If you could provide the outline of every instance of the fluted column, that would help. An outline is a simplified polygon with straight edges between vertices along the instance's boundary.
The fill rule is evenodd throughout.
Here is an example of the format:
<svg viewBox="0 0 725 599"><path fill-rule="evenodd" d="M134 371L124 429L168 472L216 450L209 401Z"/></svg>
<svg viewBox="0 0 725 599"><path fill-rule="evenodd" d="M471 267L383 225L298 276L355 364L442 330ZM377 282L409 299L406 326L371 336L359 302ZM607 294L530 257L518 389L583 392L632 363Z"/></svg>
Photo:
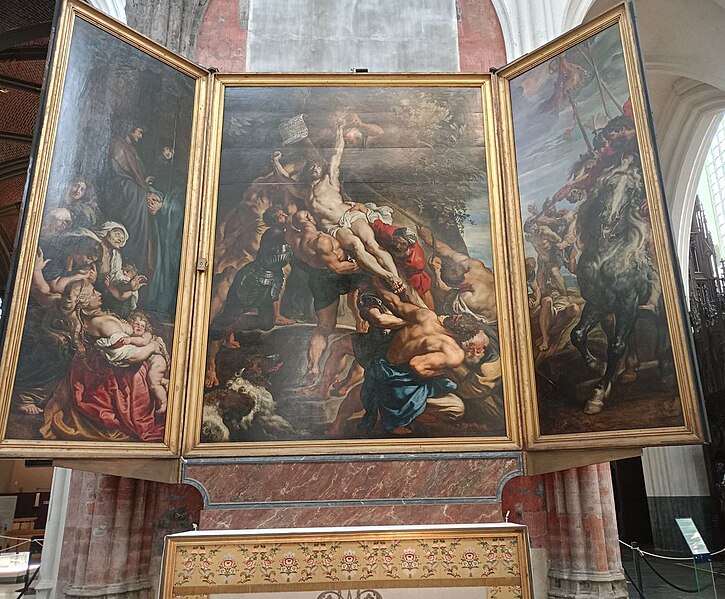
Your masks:
<svg viewBox="0 0 725 599"><path fill-rule="evenodd" d="M194 58L197 37L209 0L123 0L125 4L125 12L128 24L132 27L173 51L190 59ZM227 2L228 6L235 3ZM99 2L103 0L94 0Z"/></svg>
<svg viewBox="0 0 725 599"><path fill-rule="evenodd" d="M565 23L565 15L570 9L572 4L581 4L583 0L541 0L534 2L527 0L493 0L501 25L506 47L507 60L510 62L550 41L564 32L566 28L579 24L577 23Z"/></svg>
<svg viewBox="0 0 725 599"><path fill-rule="evenodd" d="M42 579L44 596L60 599L150 599L157 595L164 536L168 534L190 530L193 523L198 523L202 500L198 492L190 486L165 484L78 471L72 471L68 488L60 560L55 571L51 568ZM55 516L58 511L52 506L51 512Z"/></svg>
<svg viewBox="0 0 725 599"><path fill-rule="evenodd" d="M628 597L618 544L617 527L610 468L608 463L577 468L545 475L545 485L547 495L550 567L549 572L549 598L591 598L616 599Z"/></svg>
<svg viewBox="0 0 725 599"><path fill-rule="evenodd" d="M543 475L516 477L509 481L504 488L502 496L502 515L513 523L523 524L527 525L531 551L530 555L533 595L537 598L545 598L548 586L548 543L549 535L547 517L547 500Z"/></svg>
<svg viewBox="0 0 725 599"><path fill-rule="evenodd" d="M90 5L102 11L120 22L126 23L126 0L87 0Z"/></svg>
<svg viewBox="0 0 725 599"><path fill-rule="evenodd" d="M709 547L719 547L720 537L718 527L713 525L718 516L718 506L716 501L711 498L702 446L686 446L684 447L661 447L644 449L642 460L644 477L654 545L657 550L686 553L686 546L674 518L691 516Z"/></svg>
<svg viewBox="0 0 725 599"><path fill-rule="evenodd" d="M148 508L147 496L154 483L99 474L73 471L64 539L57 596L69 599L96 597L124 599L147 599L153 596L148 560L142 561L142 556L148 556L154 524L153 511Z"/></svg>

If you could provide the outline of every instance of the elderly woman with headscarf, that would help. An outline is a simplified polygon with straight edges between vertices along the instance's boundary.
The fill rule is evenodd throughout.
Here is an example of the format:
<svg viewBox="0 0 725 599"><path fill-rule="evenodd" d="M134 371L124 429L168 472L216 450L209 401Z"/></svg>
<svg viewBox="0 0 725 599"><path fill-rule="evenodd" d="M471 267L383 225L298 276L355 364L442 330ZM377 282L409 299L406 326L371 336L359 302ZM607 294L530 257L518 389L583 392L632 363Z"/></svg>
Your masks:
<svg viewBox="0 0 725 599"><path fill-rule="evenodd" d="M114 221L105 221L96 231L96 235L98 239L102 244L103 254L98 264L99 278L101 279L108 274L115 275L119 273L121 269L122 259L120 250L126 245L129 235L125 226Z"/></svg>
<svg viewBox="0 0 725 599"><path fill-rule="evenodd" d="M124 260L120 250L125 246L129 238L128 232L124 225L113 221L106 221L98 230L98 236L102 243L103 255L99 263L98 287L103 293L104 302L108 308L119 316L126 317L131 311L135 310L138 304L138 290L148 282L146 277L138 273L134 264L128 260Z"/></svg>
<svg viewBox="0 0 725 599"><path fill-rule="evenodd" d="M156 352L161 351L157 343L152 342L128 358L128 365L121 367L110 362L107 357L108 341L123 330L129 336L133 331L130 325L116 316L102 309L102 296L89 282L75 281L66 287L56 307L58 314L66 326L67 336L73 351L68 374L59 381L44 411L44 423L40 430L44 439L71 440L128 441L162 442L164 437L165 417L150 393L148 379L148 360Z"/></svg>

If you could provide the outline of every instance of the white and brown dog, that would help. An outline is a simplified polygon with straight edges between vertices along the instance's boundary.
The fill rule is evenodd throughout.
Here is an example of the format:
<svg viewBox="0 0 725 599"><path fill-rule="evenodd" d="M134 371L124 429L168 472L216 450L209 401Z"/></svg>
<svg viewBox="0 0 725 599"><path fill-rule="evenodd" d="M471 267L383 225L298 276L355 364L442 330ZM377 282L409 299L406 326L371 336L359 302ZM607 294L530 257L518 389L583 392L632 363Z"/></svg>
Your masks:
<svg viewBox="0 0 725 599"><path fill-rule="evenodd" d="M277 414L277 405L269 389L269 375L282 367L283 363L276 354L269 356L250 356L244 358L244 365L225 385L206 394L204 400L201 438L202 442L216 442L273 439L296 433L295 428L284 418Z"/></svg>

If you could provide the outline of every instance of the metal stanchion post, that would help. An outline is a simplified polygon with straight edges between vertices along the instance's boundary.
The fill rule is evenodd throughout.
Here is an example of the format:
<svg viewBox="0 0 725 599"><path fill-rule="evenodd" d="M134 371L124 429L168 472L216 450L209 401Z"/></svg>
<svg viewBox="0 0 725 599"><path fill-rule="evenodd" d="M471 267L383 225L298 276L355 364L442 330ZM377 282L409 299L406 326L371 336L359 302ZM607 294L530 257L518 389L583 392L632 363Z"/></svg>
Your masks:
<svg viewBox="0 0 725 599"><path fill-rule="evenodd" d="M714 599L718 599L717 589L716 587L715 580L715 576L713 568L713 561L714 560L710 559L710 571L712 586Z"/></svg>
<svg viewBox="0 0 725 599"><path fill-rule="evenodd" d="M632 548L632 552L634 561L635 572L638 588L644 591L642 583L642 575L641 568L639 560L639 554L638 547L637 543L633 541L631 544Z"/></svg>
<svg viewBox="0 0 725 599"><path fill-rule="evenodd" d="M693 557L693 561L695 580L697 592L697 596L700 597L701 595L701 589L699 579L698 564L697 560Z"/></svg>
<svg viewBox="0 0 725 599"><path fill-rule="evenodd" d="M707 562L712 563L712 555L704 541L692 518L675 518L676 522L688 546L692 555L695 573L696 591L699 598L701 595L701 591L708 587L702 587L700 583L700 579L698 567L698 563ZM715 585L713 579L713 591L716 597Z"/></svg>

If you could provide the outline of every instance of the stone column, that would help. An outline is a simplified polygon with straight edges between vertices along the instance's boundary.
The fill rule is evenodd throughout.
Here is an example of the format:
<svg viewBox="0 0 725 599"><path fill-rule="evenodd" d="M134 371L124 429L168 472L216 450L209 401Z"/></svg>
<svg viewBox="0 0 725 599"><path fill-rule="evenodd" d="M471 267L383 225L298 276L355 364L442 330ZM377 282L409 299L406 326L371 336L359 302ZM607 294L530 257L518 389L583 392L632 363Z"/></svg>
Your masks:
<svg viewBox="0 0 725 599"><path fill-rule="evenodd" d="M123 23L126 23L126 0L87 0L90 5L104 12L115 19Z"/></svg>
<svg viewBox="0 0 725 599"><path fill-rule="evenodd" d="M502 496L502 514L509 522L524 524L528 527L528 533L531 550L531 567L533 591L533 597L545 597L548 589L548 519L546 493L543 474L532 476L521 476L511 479L504 488Z"/></svg>
<svg viewBox="0 0 725 599"><path fill-rule="evenodd" d="M687 554L687 546L675 522L675 518L684 517L692 517L709 548L718 547L720 542L718 531L718 506L711 496L702 446L685 446L683 447L666 447L646 448L643 453L642 462L654 545L657 550Z"/></svg>
<svg viewBox="0 0 725 599"><path fill-rule="evenodd" d="M621 562L610 468L608 463L571 469L570 470L544 475L547 499L550 568L549 573L549 598L582 598L623 599L629 597Z"/></svg>
<svg viewBox="0 0 725 599"><path fill-rule="evenodd" d="M149 488L154 485L150 482L84 472L73 471L59 575L57 596L70 599L96 597L126 599L150 599L152 591L148 565L154 514L149 509Z"/></svg>
<svg viewBox="0 0 725 599"><path fill-rule="evenodd" d="M170 485L73 470L68 495L61 555L54 595L59 599L150 599L156 596L163 538L167 534L191 529L191 522L197 522L202 503L199 495L193 488L181 485Z"/></svg>
<svg viewBox="0 0 725 599"><path fill-rule="evenodd" d="M189 59L193 59L195 54L196 40L209 0L123 0L125 4L125 13L128 25L159 43ZM93 0L97 2L109 2L112 0ZM226 4L233 5L232 1Z"/></svg>

